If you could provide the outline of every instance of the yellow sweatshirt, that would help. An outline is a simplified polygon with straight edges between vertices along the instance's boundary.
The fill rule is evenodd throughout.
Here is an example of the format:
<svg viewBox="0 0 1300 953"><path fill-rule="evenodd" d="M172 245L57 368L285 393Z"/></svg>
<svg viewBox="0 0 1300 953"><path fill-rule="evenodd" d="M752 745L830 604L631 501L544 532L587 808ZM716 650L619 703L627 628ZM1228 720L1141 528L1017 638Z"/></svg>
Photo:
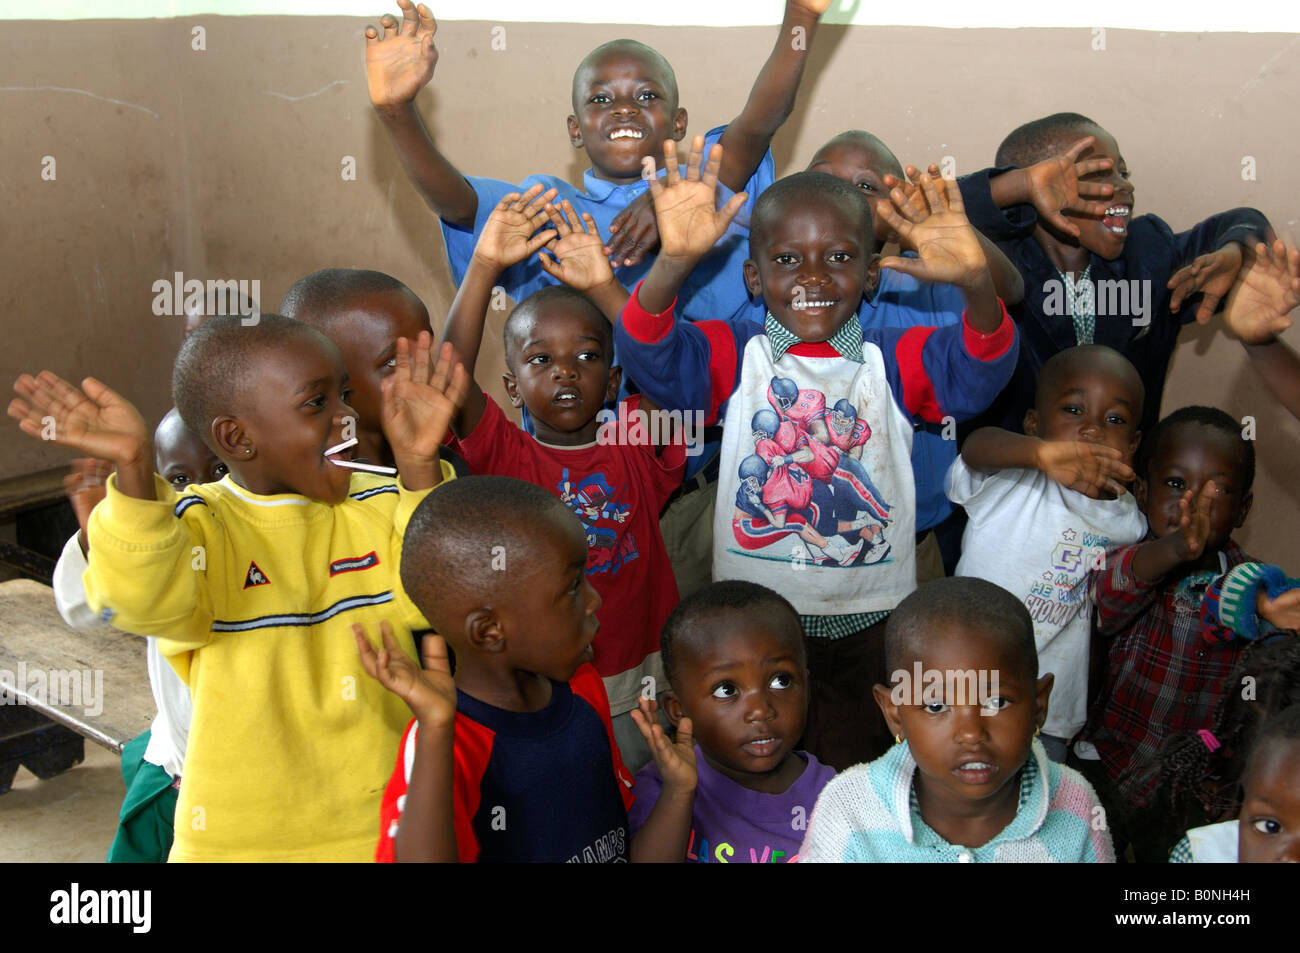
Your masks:
<svg viewBox="0 0 1300 953"><path fill-rule="evenodd" d="M157 501L142 501L119 493L114 476L89 525L90 559L84 578L89 607L124 631L159 637L160 648L192 691L193 714L176 818L172 861L372 861L377 840L380 802L410 712L405 703L365 674L350 625L361 622L377 647L380 619L388 619L404 652L416 655L411 630L429 627L400 586L399 559L405 524L427 491L411 492L390 479L354 473L348 500L333 506L290 493L261 497L230 480L192 487L181 497L155 476ZM444 461L443 480L455 477Z"/></svg>

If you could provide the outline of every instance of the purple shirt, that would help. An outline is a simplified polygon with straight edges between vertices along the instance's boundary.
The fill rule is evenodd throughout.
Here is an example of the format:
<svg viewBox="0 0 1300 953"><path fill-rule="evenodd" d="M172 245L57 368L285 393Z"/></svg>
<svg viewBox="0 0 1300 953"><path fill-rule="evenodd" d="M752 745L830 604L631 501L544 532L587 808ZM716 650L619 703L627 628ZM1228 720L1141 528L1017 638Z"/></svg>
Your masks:
<svg viewBox="0 0 1300 953"><path fill-rule="evenodd" d="M794 861L805 834L808 819L822 789L836 774L832 768L821 763L810 753L799 751L791 756L807 761L802 773L785 793L769 794L753 791L723 775L708 764L697 744L695 748L698 777L692 817L692 829L685 861L739 863L746 862L781 863ZM636 775L633 793L635 800L629 812L629 825L634 836L647 819L662 790L662 778L652 761Z"/></svg>

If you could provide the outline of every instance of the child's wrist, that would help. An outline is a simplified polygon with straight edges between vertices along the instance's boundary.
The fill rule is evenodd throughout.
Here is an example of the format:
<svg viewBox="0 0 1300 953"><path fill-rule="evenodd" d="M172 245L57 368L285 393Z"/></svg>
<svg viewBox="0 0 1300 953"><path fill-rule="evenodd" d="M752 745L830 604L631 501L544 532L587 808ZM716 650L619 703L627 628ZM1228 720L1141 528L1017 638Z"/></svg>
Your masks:
<svg viewBox="0 0 1300 953"><path fill-rule="evenodd" d="M386 123L399 123L409 121L415 111L415 96L410 99L387 103L377 103L372 100L372 105L379 117Z"/></svg>

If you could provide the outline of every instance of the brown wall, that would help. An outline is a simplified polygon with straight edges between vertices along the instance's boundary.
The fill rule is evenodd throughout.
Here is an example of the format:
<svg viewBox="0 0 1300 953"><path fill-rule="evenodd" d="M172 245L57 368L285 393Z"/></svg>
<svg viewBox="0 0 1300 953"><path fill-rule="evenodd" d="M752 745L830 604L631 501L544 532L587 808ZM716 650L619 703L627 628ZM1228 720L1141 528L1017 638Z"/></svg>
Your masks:
<svg viewBox="0 0 1300 953"><path fill-rule="evenodd" d="M360 18L201 18L143 21L6 22L0 48L0 89L5 128L0 173L4 343L3 378L44 366L71 378L93 373L122 390L153 420L168 407L169 363L181 338L181 318L153 316L151 283L180 270L188 277L260 279L264 309L273 310L293 280L321 266L371 267L396 275L423 297L438 325L453 295L436 222L408 184L367 103ZM1110 30L1105 51L1094 51L1089 30L958 30L823 27L796 114L773 146L779 173L799 169L819 143L845 128L868 128L911 163L952 155L961 173L989 164L1001 135L1022 121L1059 110L1086 112L1116 134L1137 186L1138 212L1155 209L1178 230L1226 206L1258 206L1283 230L1300 219L1291 173L1300 139L1287 104L1300 92L1300 36L1272 34L1166 34ZM587 50L616 35L634 35L663 51L675 66L693 131L701 132L736 115L776 28L690 29L508 24L505 51L493 51L488 22L442 24L434 91L421 94L420 107L449 156L467 172L515 180L543 170L578 180L585 165L564 134L571 69ZM1196 328L1181 340L1164 407L1199 401L1257 417L1260 464L1254 516L1240 538L1256 555L1298 566L1295 478L1300 424L1278 410L1251 373L1239 346L1217 330ZM60 464L70 453L23 437L11 424L0 429L0 478ZM499 394L500 354L497 347L483 356L478 378ZM205 26L207 51L191 50L192 26ZM1240 178L1244 155L1256 157L1258 181ZM357 158L357 181L342 180L341 159ZM41 180L41 159L55 156L57 180ZM489 341L500 341L500 315L489 326Z"/></svg>

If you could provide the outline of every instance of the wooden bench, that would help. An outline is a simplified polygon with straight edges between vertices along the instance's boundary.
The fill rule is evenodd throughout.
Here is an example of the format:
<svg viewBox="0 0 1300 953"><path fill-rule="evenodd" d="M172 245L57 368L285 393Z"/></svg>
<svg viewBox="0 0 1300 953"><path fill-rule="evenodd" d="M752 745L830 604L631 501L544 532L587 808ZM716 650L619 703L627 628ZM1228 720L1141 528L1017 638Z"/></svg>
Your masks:
<svg viewBox="0 0 1300 953"><path fill-rule="evenodd" d="M0 794L8 790L20 762L40 778L50 777L83 760L85 738L119 754L124 744L148 729L156 711L149 685L143 638L107 628L92 632L79 632L67 626L57 612L51 588L36 582L21 579L0 583L0 705Z"/></svg>
<svg viewBox="0 0 1300 953"><path fill-rule="evenodd" d="M64 503L63 478L69 473L66 465L31 474L27 474L0 480L0 524L14 522L24 518L30 520L37 517L34 511ZM7 539L0 538L0 564L21 575L47 583L51 580L55 560L26 546L19 545Z"/></svg>

